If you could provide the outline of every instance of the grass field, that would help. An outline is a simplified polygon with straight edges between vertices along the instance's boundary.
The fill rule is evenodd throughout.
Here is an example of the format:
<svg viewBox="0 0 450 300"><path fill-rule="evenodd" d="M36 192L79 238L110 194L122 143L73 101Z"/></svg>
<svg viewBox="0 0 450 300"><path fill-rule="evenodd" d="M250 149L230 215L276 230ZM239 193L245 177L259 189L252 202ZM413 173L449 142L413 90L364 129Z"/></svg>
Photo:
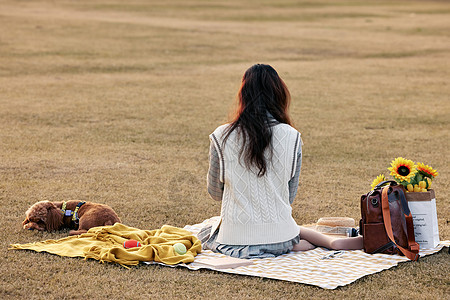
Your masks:
<svg viewBox="0 0 450 300"><path fill-rule="evenodd" d="M390 161L399 155L431 165L441 173L434 182L441 239L449 239L450 159L450 3L443 1L309 1L305 0L225 1L118 1L18 1L0 0L0 232L0 265L1 269L0 298L5 299L174 299L205 298L230 299L341 299L356 298L379 299L449 299L449 255L446 250L436 255L361 279L351 285L331 291L305 285L250 277L226 275L210 271L192 271L154 266L140 266L127 270L119 266L25 251L7 251L8 245L64 237L69 232L47 233L23 231L21 225L25 211L33 203L42 200L82 199L110 204L128 226L154 230L165 224L182 227L219 214L220 204L210 199L206 191L206 180L209 134L219 125L227 121L243 72L255 62L274 65L292 93L291 115L304 140L302 173L298 195L293 205L294 217L299 224L311 223L324 216L348 216L360 220L359 197L369 190L371 181L383 171L387 176Z"/></svg>

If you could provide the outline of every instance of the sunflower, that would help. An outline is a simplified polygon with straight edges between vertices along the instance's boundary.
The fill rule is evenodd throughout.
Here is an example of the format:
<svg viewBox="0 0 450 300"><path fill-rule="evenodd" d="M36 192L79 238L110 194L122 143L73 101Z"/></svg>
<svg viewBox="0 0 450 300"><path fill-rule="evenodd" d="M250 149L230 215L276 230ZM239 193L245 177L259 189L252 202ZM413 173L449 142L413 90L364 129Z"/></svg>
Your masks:
<svg viewBox="0 0 450 300"><path fill-rule="evenodd" d="M406 182L410 182L410 179L415 176L415 175L417 171L413 161L405 159L401 157L397 157L394 161L391 162L391 168L387 169L391 171L390 175L393 175L396 180L404 181Z"/></svg>
<svg viewBox="0 0 450 300"><path fill-rule="evenodd" d="M418 163L417 165L417 169L419 173L426 177L428 177L432 179L435 177L439 175L439 173L430 166L426 165L422 163Z"/></svg>
<svg viewBox="0 0 450 300"><path fill-rule="evenodd" d="M375 178L377 179L374 179L371 185L372 189L373 189L380 183L384 181L386 181L385 175L381 174L380 175Z"/></svg>

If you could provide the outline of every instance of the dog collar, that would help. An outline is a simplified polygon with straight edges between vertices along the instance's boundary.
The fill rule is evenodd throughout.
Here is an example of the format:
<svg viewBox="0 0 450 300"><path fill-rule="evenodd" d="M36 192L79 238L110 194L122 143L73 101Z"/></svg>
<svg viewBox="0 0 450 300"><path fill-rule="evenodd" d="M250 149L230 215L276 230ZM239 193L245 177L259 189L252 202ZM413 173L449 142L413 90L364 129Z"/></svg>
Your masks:
<svg viewBox="0 0 450 300"><path fill-rule="evenodd" d="M78 216L78 211L80 207L86 203L85 201L82 201L78 203L74 211L66 209L67 202L64 201L61 209L65 217L72 217L72 221L76 224L78 224L79 219Z"/></svg>

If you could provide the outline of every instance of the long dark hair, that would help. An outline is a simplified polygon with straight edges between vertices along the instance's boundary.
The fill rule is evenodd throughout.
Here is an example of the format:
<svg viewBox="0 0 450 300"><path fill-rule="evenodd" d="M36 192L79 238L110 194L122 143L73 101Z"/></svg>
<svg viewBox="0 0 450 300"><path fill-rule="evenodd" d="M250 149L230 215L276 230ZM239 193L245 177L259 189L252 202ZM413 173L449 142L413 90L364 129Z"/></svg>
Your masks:
<svg viewBox="0 0 450 300"><path fill-rule="evenodd" d="M273 117L277 122L292 125L288 112L290 101L290 94L286 85L275 70L269 65L259 64L255 64L246 71L242 79L242 83L237 96L238 105L234 116L230 125L224 133L224 143L235 129L242 140L242 146L240 152L240 157L243 156L245 164L249 169L256 167L258 177L263 176L267 170L267 163L264 154L267 148L271 156L273 150L271 145L272 135Z"/></svg>

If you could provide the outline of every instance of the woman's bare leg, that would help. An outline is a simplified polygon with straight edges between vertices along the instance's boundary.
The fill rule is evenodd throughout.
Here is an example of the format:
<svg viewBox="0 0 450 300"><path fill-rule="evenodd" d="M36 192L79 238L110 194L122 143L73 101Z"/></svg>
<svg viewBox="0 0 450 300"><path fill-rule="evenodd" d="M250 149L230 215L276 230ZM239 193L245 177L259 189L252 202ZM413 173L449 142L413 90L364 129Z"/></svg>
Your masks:
<svg viewBox="0 0 450 300"><path fill-rule="evenodd" d="M340 250L359 250L363 249L363 238L362 236L358 236L356 237L338 238L332 241L331 244L331 249Z"/></svg>
<svg viewBox="0 0 450 300"><path fill-rule="evenodd" d="M325 247L330 249L339 250L358 250L363 248L363 240L362 236L354 237L341 238L337 238L326 235L305 227L301 227L300 232L300 238L307 241L312 244L316 246ZM304 250L293 250L296 251L306 251ZM299 248L303 248L301 245Z"/></svg>
<svg viewBox="0 0 450 300"><path fill-rule="evenodd" d="M292 250L293 251L304 251L311 250L315 248L316 248L316 246L307 241L303 239L301 239L299 243L295 245L294 246Z"/></svg>

